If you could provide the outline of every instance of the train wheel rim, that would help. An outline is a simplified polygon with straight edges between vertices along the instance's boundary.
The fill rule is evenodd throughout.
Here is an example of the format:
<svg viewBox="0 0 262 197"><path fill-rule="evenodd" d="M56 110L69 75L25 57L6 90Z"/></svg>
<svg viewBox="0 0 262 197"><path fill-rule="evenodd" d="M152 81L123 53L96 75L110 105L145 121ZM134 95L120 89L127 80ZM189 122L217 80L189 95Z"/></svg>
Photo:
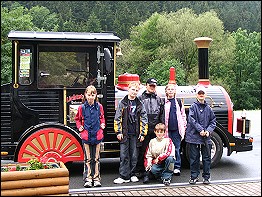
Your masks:
<svg viewBox="0 0 262 197"><path fill-rule="evenodd" d="M37 158L41 161L46 162L58 162L62 161L64 163L71 161L83 160L84 157L81 144L78 141L73 135L61 129L55 128L45 128L37 131L30 135L23 143L19 151L18 156L18 162L26 162L32 158Z"/></svg>

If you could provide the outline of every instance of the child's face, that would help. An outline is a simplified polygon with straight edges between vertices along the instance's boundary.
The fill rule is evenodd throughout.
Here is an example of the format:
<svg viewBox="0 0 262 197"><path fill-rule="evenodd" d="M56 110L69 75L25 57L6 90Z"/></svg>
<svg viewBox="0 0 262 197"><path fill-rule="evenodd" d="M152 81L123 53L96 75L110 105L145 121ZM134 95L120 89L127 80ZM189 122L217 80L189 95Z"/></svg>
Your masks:
<svg viewBox="0 0 262 197"><path fill-rule="evenodd" d="M129 97L131 100L136 98L137 94L138 94L139 88L138 88L135 86L131 86L128 90Z"/></svg>
<svg viewBox="0 0 262 197"><path fill-rule="evenodd" d="M176 89L175 86L170 86L168 87L167 87L165 91L166 93L167 98L174 98L176 93Z"/></svg>
<svg viewBox="0 0 262 197"><path fill-rule="evenodd" d="M93 104L95 99L96 99L96 94L95 93L91 93L91 91L87 91L85 94L86 100L87 100L89 104Z"/></svg>
<svg viewBox="0 0 262 197"><path fill-rule="evenodd" d="M158 129L154 131L156 135L156 136L158 139L162 139L165 135L165 130L159 129Z"/></svg>
<svg viewBox="0 0 262 197"><path fill-rule="evenodd" d="M201 101L205 100L206 95L203 91L199 91L197 94L197 98Z"/></svg>

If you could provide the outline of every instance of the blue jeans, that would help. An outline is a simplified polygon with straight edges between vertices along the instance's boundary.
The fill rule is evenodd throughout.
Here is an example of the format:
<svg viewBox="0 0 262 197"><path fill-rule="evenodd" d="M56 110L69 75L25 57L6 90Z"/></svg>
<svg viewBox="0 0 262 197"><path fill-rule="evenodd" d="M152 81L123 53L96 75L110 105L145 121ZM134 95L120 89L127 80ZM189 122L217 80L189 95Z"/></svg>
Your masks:
<svg viewBox="0 0 262 197"><path fill-rule="evenodd" d="M181 141L181 137L179 133L179 131L169 130L169 132L168 133L170 138L171 138L173 143L175 147L175 157L176 157L174 169L179 169L180 171L181 165L181 158L180 151Z"/></svg>
<svg viewBox="0 0 262 197"><path fill-rule="evenodd" d="M173 174L174 168L174 164L175 160L174 157L173 157L170 156L166 158L165 161L160 164L153 164L151 170L152 173L155 177L157 179L161 178L163 181L163 179L167 179L171 180Z"/></svg>
<svg viewBox="0 0 262 197"><path fill-rule="evenodd" d="M135 175L135 170L137 162L138 155L137 146L137 136L133 135L128 135L127 140L124 142L120 142L120 164L119 171L120 177L126 180L130 179L131 177L131 176Z"/></svg>
<svg viewBox="0 0 262 197"><path fill-rule="evenodd" d="M200 172L200 150L202 155L203 169L202 177L205 179L209 179L210 177L210 176L211 156L209 156L207 151L209 151L211 154L211 145L210 143L208 148L203 144L191 144L190 142L190 162L191 178L195 178L199 176Z"/></svg>

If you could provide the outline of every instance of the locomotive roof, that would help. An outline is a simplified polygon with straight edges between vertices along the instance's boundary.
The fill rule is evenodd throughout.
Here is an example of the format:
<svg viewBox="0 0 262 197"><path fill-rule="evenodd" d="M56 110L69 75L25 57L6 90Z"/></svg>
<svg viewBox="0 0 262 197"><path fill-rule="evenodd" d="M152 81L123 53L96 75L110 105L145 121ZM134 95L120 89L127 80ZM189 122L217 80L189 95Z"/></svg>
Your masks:
<svg viewBox="0 0 262 197"><path fill-rule="evenodd" d="M91 41L110 42L117 42L121 39L112 32L91 33L89 32L46 32L26 31L12 31L8 34L8 38L12 40L30 40L35 41L39 40L39 41L43 40L48 41Z"/></svg>

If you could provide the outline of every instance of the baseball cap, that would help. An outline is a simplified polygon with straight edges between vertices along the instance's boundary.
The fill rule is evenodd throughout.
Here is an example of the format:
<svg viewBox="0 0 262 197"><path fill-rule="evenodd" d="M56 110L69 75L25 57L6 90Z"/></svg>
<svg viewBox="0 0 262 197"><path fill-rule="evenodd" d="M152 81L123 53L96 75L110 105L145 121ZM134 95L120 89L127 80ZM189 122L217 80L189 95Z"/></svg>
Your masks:
<svg viewBox="0 0 262 197"><path fill-rule="evenodd" d="M196 92L197 94L201 91L205 94L206 94L206 90L204 86L199 86L196 88Z"/></svg>
<svg viewBox="0 0 262 197"><path fill-rule="evenodd" d="M153 78L149 78L146 83L147 84L151 85L155 85L156 87L157 83L157 80Z"/></svg>

